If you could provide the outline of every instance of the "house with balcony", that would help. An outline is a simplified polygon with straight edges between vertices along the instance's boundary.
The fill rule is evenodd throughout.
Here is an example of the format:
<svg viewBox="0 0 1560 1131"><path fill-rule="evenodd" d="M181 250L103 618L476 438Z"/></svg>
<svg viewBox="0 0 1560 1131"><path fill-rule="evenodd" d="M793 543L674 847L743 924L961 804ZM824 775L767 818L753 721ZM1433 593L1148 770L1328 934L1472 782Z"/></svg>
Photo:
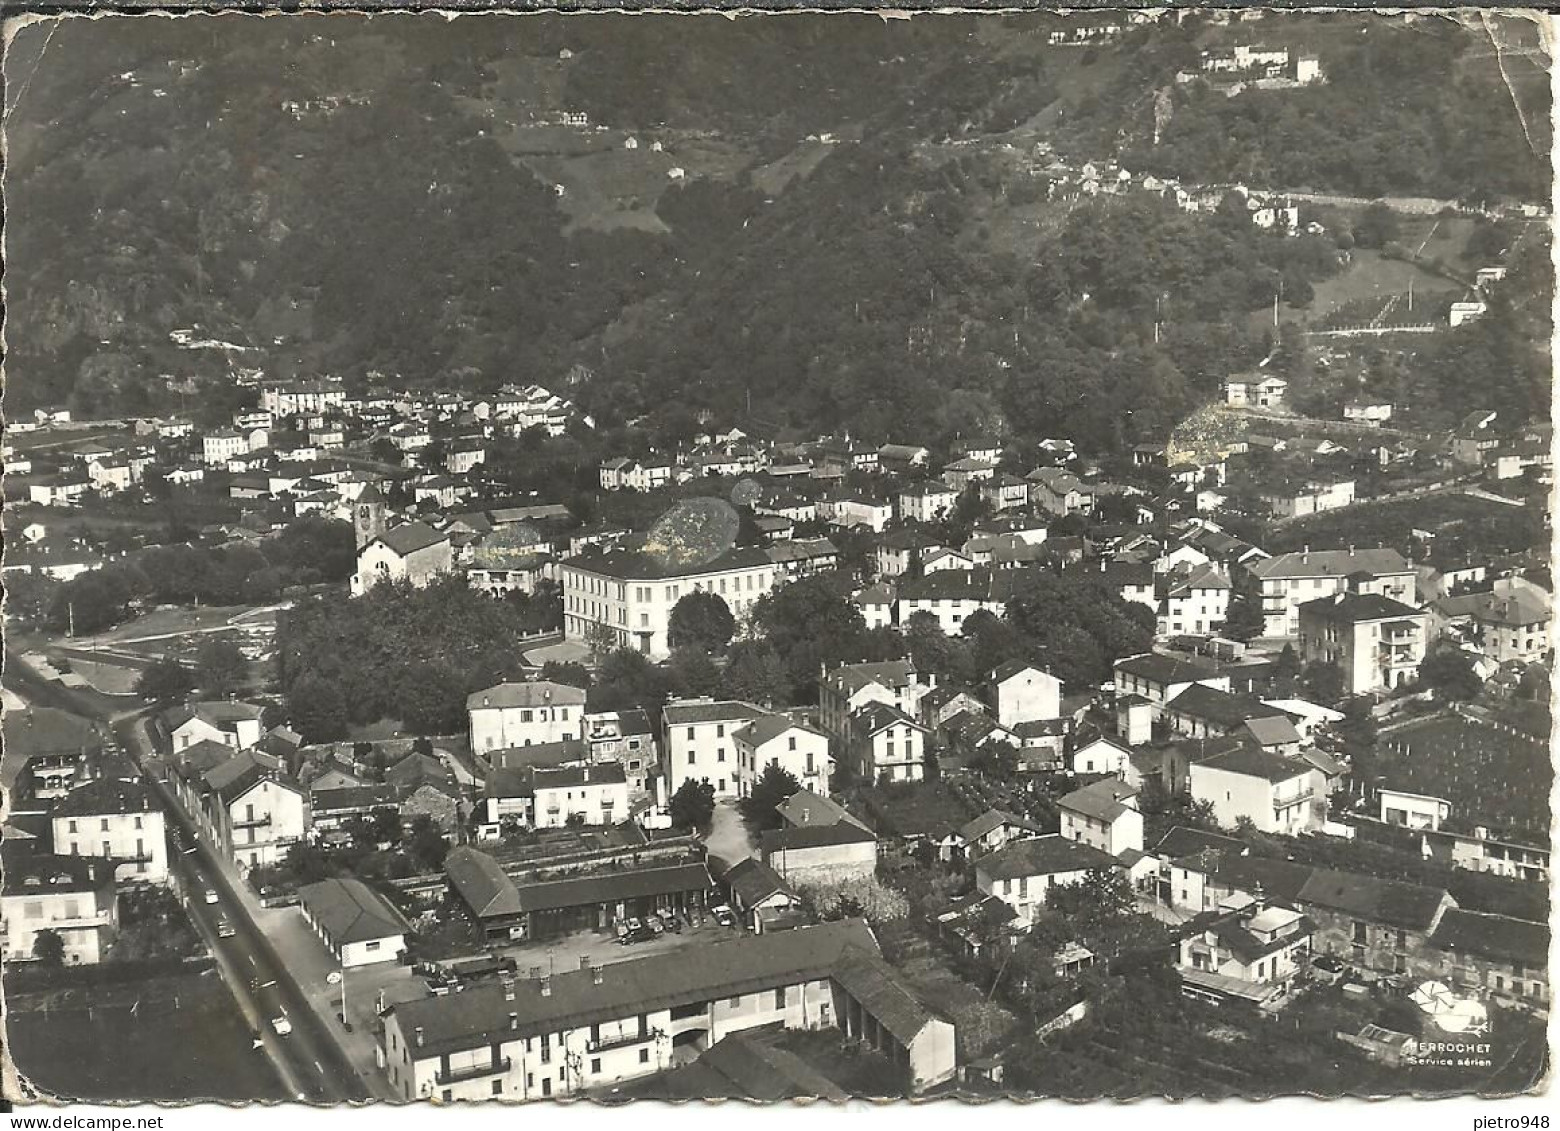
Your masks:
<svg viewBox="0 0 1560 1131"><path fill-rule="evenodd" d="M1298 610L1299 652L1304 663L1333 663L1343 671L1345 693L1356 695L1402 687L1413 681L1426 654L1428 613L1379 594L1345 591L1302 604Z"/></svg>
<svg viewBox="0 0 1560 1131"><path fill-rule="evenodd" d="M1237 1002L1271 1010L1286 1000L1309 959L1313 924L1300 912L1283 904L1241 899L1234 906L1200 914L1179 928L1177 967L1184 995L1218 1004Z"/></svg>
<svg viewBox="0 0 1560 1131"><path fill-rule="evenodd" d="M903 521L930 524L940 521L951 512L959 496L959 489L941 480L931 480L910 485L900 490L896 498L897 516Z"/></svg>
<svg viewBox="0 0 1560 1131"><path fill-rule="evenodd" d="M627 818L629 796L624 769L619 765L608 763L599 765L584 765L534 769L531 776L533 804L530 824L536 828L560 828L577 824L588 826L611 826Z"/></svg>
<svg viewBox="0 0 1560 1131"><path fill-rule="evenodd" d="M292 844L305 840L312 826L308 792L286 770L280 759L252 749L235 753L204 771L192 784L199 810L195 815L215 849L228 856L242 869L279 864Z"/></svg>
<svg viewBox="0 0 1560 1131"><path fill-rule="evenodd" d="M1295 637L1299 631L1299 609L1302 604L1348 590L1363 594L1374 593L1408 605L1416 603L1416 574L1414 568L1394 549L1347 549L1314 551L1306 550L1248 561L1243 565L1244 581L1258 597L1264 617L1263 637Z"/></svg>
<svg viewBox="0 0 1560 1131"><path fill-rule="evenodd" d="M115 881L120 885L165 884L168 879L167 843L163 810L147 784L139 779L98 778L75 785L49 809L53 847L62 854L99 858L113 863Z"/></svg>
<svg viewBox="0 0 1560 1131"><path fill-rule="evenodd" d="M3 750L0 755L0 780L14 804L17 797L30 797L42 802L51 802L65 797L83 774L83 767L103 750L103 735L95 724L79 716L55 708L27 707L20 709L6 709L0 722L0 732L3 736Z"/></svg>
<svg viewBox="0 0 1560 1131"><path fill-rule="evenodd" d="M802 788L818 794L827 795L834 762L830 749L829 736L817 728L786 714L769 714L754 720L735 732L733 736L743 774L743 796L770 766L777 766L792 776Z"/></svg>
<svg viewBox="0 0 1560 1131"><path fill-rule="evenodd" d="M912 717L918 717L921 699L936 686L936 675L923 675L917 672L912 661L902 659L890 661L844 664L828 671L819 682L819 721L823 729L838 743L848 742L852 736L851 719L855 712L870 703L880 703L891 706Z"/></svg>
<svg viewBox="0 0 1560 1131"><path fill-rule="evenodd" d="M863 920L848 920L734 938L701 947L697 963L672 952L602 966L585 960L579 968L558 972L536 968L526 976L471 985L462 994L416 999L388 1007L376 1059L395 1093L405 1100L532 1100L608 1093L616 1085L660 1072L734 1034L764 1026L792 1029L837 1029L877 1050L900 1071L907 1095L950 1079L956 1071L953 1025L930 1012L901 984Z"/></svg>
<svg viewBox="0 0 1560 1131"><path fill-rule="evenodd" d="M1208 802L1219 825L1232 829L1242 818L1249 819L1257 831L1290 836L1319 830L1327 809L1326 787L1321 772L1309 763L1272 754L1254 745L1242 743L1233 748L1188 766L1189 791L1194 801Z"/></svg>
<svg viewBox="0 0 1560 1131"><path fill-rule="evenodd" d="M63 961L68 965L93 965L103 961L118 932L117 899L114 861L90 857L36 853L13 847L8 834L3 857L3 883L0 887L0 955L8 965L35 961L38 934L48 931L58 936L63 946Z"/></svg>

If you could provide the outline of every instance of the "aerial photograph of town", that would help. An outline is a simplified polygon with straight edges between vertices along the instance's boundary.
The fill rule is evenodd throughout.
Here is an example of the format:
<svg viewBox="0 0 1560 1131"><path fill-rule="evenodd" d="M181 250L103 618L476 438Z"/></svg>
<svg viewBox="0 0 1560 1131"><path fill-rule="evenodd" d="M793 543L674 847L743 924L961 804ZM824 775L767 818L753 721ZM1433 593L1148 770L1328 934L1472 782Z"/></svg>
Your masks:
<svg viewBox="0 0 1560 1131"><path fill-rule="evenodd" d="M5 29L4 744L0 764L0 1087L6 1105L170 1103L486 1106L552 1101L1485 1096L1484 1114L1524 1102L1549 1076L1552 612L1552 139L1549 33L1532 13L1165 8L963 13L372 15L37 17Z"/></svg>

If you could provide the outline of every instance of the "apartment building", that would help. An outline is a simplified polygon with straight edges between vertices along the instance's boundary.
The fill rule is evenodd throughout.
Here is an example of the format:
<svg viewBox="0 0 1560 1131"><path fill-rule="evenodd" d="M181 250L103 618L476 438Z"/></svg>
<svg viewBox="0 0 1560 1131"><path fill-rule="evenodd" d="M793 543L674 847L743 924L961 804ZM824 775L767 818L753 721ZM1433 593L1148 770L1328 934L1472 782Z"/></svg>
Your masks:
<svg viewBox="0 0 1560 1131"><path fill-rule="evenodd" d="M117 901L113 862L89 857L32 853L24 850L3 852L3 884L0 888L0 955L6 963L23 963L38 959L37 942L40 933L53 932L63 944L63 961L69 966L101 963L118 932Z"/></svg>
<svg viewBox="0 0 1560 1131"><path fill-rule="evenodd" d="M1300 605L1298 613L1300 655L1303 661L1336 664L1343 672L1345 690L1352 696L1404 686L1414 679L1426 654L1428 613L1378 594L1345 591Z"/></svg>
<svg viewBox="0 0 1560 1131"><path fill-rule="evenodd" d="M1352 588L1361 593L1374 593L1410 605L1416 604L1416 575L1412 566L1394 549L1350 549L1340 550L1298 551L1250 562L1243 567L1247 579L1260 599L1265 623L1262 635L1269 637L1294 637L1299 633L1299 608L1302 604Z"/></svg>

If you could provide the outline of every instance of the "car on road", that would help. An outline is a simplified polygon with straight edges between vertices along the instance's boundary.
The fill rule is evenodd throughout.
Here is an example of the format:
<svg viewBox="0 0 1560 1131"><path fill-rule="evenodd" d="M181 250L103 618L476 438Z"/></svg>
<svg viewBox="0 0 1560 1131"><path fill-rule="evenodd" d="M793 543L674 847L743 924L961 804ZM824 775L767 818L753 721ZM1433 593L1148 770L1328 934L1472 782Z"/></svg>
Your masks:
<svg viewBox="0 0 1560 1131"><path fill-rule="evenodd" d="M271 1023L273 1030L280 1036L288 1036L292 1031L292 1025L289 1018L284 1014L273 1019Z"/></svg>
<svg viewBox="0 0 1560 1131"><path fill-rule="evenodd" d="M232 924L228 920L224 919L220 921L218 928L218 934L219 938L230 938L235 937L236 931Z"/></svg>
<svg viewBox="0 0 1560 1131"><path fill-rule="evenodd" d="M204 902L209 905L216 905L219 901L219 897L217 892L213 889L207 889L204 894Z"/></svg>

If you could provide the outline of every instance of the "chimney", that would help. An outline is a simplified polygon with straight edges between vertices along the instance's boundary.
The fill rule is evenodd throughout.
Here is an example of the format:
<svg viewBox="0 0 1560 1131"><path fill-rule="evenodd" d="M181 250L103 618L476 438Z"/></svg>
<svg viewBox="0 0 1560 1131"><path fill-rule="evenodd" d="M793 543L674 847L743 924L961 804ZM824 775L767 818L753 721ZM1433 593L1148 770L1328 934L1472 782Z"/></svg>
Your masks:
<svg viewBox="0 0 1560 1131"><path fill-rule="evenodd" d="M1309 557L1309 546L1308 544L1304 546L1302 554L1302 563L1308 563Z"/></svg>
<svg viewBox="0 0 1560 1131"><path fill-rule="evenodd" d="M603 981L603 969L600 965L591 967L592 983L595 985L601 985Z"/></svg>
<svg viewBox="0 0 1560 1131"><path fill-rule="evenodd" d="M580 970L587 970L591 969L591 960L589 955L580 955Z"/></svg>
<svg viewBox="0 0 1560 1131"><path fill-rule="evenodd" d="M516 988L514 979L510 977L505 977L502 981L505 1001L514 1001L516 997Z"/></svg>
<svg viewBox="0 0 1560 1131"><path fill-rule="evenodd" d="M417 1047L424 1047L424 1030L422 1026L417 1026L414 1031L414 1042Z"/></svg>
<svg viewBox="0 0 1560 1131"><path fill-rule="evenodd" d="M508 1014L508 1028L512 1031L518 1030L518 1015L515 1011Z"/></svg>
<svg viewBox="0 0 1560 1131"><path fill-rule="evenodd" d="M550 975L544 975L540 981L540 995L544 998L550 997L552 991Z"/></svg>
<svg viewBox="0 0 1560 1131"><path fill-rule="evenodd" d="M483 706L485 707L490 706L490 697L484 694L483 699Z"/></svg>

